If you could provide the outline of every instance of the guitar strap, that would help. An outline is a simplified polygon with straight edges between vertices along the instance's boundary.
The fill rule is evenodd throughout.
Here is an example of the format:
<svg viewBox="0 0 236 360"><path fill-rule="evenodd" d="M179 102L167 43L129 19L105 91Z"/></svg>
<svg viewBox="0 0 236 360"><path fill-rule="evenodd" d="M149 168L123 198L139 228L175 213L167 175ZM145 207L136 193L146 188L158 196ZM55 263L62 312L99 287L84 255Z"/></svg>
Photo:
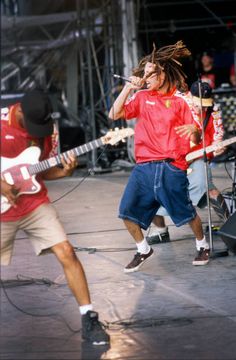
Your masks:
<svg viewBox="0 0 236 360"><path fill-rule="evenodd" d="M45 138L39 138L38 141L40 150L41 150L40 160L44 159L43 158L44 151L45 149L44 145L45 141Z"/></svg>
<svg viewBox="0 0 236 360"><path fill-rule="evenodd" d="M213 107L208 107L207 110L205 118L203 122L203 127L204 133L208 124L208 122L212 113L213 109Z"/></svg>

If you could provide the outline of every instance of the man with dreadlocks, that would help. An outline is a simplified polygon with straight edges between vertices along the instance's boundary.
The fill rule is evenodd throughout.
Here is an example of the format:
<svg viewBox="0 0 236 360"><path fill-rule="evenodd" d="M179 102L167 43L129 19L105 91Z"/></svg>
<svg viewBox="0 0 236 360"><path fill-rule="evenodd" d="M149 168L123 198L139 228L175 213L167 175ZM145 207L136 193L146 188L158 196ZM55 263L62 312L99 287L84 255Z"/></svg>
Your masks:
<svg viewBox="0 0 236 360"><path fill-rule="evenodd" d="M191 111L196 124L202 133L202 128L204 128L204 136L205 146L216 145L218 146L214 152L208 153L207 157L209 162L211 161L213 157L222 154L225 150L225 148L220 146L220 144L223 139L224 131L221 112L218 104L214 104L212 96L212 90L210 86L207 82L200 82L196 81L191 86L190 91L183 93L179 91L176 92L176 96L181 96L187 103ZM203 148L203 143L202 141L197 145L193 146L189 154L190 160L188 171L189 191L190 198L194 206L196 206L201 209L207 205L205 170L204 161L204 156L198 156L191 159L192 153ZM164 216L168 216L168 214L164 208L160 207L153 221L154 226L148 231L146 238L149 244L154 244L171 241L170 240L169 232L165 222ZM209 199L212 207L221 221L224 223L229 218L229 211L224 198L213 182L211 167L208 167L208 181ZM201 90L199 92L199 85Z"/></svg>
<svg viewBox="0 0 236 360"><path fill-rule="evenodd" d="M174 45L163 47L158 50L154 49L152 53L142 59L130 78L131 82L127 82L114 103L109 113L109 117L114 120L121 118L129 119L137 118L137 123L135 129L135 149L136 165L131 174L120 204L119 217L123 219L127 229L136 242L137 252L132 261L123 269L127 273L137 271L144 262L153 255L153 251L143 234L142 229L147 229L160 206L165 207L176 226L180 226L184 224L189 223L196 237L197 256L193 261L193 265L206 265L209 261L209 246L204 236L201 221L189 197L188 188L188 182L186 173L187 165L185 158L190 149L190 141L196 144L200 141L200 134L195 124L188 105L181 97L175 96L176 90L186 90L185 75L181 67L180 59L190 56L190 52L181 40ZM133 90L137 90L132 97L128 98ZM141 88L146 84L146 89Z"/></svg>

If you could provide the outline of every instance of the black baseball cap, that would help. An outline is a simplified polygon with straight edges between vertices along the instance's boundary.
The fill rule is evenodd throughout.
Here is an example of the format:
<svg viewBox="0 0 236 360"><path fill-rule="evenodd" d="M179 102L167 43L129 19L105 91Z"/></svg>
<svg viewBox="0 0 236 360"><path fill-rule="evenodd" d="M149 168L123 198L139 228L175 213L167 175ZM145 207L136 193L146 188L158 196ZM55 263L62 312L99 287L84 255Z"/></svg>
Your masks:
<svg viewBox="0 0 236 360"><path fill-rule="evenodd" d="M201 105L205 107L209 107L213 106L212 91L211 87L210 86L207 82L201 82L199 88L199 82L197 81L191 85L190 91L192 95L193 103L200 106ZM200 97L200 91L198 90L201 90L201 98ZM203 99L202 100L202 103L201 103L201 99Z"/></svg>
<svg viewBox="0 0 236 360"><path fill-rule="evenodd" d="M37 137L45 137L51 135L53 132L53 128L52 109L52 105L48 95L43 92L44 91L34 89L26 93L21 100L21 106L24 117L24 124L26 129L30 135Z"/></svg>

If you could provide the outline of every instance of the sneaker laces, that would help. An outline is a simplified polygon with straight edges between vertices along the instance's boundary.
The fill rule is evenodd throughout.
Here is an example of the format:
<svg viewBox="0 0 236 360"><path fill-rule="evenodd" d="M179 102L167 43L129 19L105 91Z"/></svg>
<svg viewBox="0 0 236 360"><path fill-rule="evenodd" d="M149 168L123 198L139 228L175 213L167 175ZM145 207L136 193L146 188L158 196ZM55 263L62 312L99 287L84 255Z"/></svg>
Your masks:
<svg viewBox="0 0 236 360"><path fill-rule="evenodd" d="M203 251L208 251L210 250L203 247L202 246L198 252L198 256L200 256L205 252Z"/></svg>
<svg viewBox="0 0 236 360"><path fill-rule="evenodd" d="M96 317L92 318L94 317L90 318L90 320L87 325L88 325L87 328L89 330L91 330L93 328L97 329L101 327L101 328L106 329L107 327L103 322L99 321L97 315Z"/></svg>
<svg viewBox="0 0 236 360"><path fill-rule="evenodd" d="M199 255L201 255L204 251L205 250L202 246L199 251Z"/></svg>

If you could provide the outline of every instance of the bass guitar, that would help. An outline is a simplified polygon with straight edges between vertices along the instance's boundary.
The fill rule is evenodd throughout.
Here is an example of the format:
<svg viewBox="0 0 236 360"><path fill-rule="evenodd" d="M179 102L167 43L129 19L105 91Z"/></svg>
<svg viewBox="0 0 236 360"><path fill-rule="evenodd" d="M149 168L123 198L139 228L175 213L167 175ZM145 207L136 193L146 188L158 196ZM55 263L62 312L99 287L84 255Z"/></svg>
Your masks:
<svg viewBox="0 0 236 360"><path fill-rule="evenodd" d="M107 144L114 145L120 141L135 134L133 128L126 128L120 129L116 128L108 132L105 136L69 150L56 156L47 159L42 161L38 161L40 156L41 150L37 146L32 146L26 149L15 158L11 158L1 157L1 178L11 185L15 185L18 190L17 196L24 194L33 194L39 192L41 187L36 179L36 175L39 173L61 164L61 157L67 158L71 152L77 157L93 150ZM11 207L11 205L6 197L2 195L1 198L1 214L7 212Z"/></svg>

